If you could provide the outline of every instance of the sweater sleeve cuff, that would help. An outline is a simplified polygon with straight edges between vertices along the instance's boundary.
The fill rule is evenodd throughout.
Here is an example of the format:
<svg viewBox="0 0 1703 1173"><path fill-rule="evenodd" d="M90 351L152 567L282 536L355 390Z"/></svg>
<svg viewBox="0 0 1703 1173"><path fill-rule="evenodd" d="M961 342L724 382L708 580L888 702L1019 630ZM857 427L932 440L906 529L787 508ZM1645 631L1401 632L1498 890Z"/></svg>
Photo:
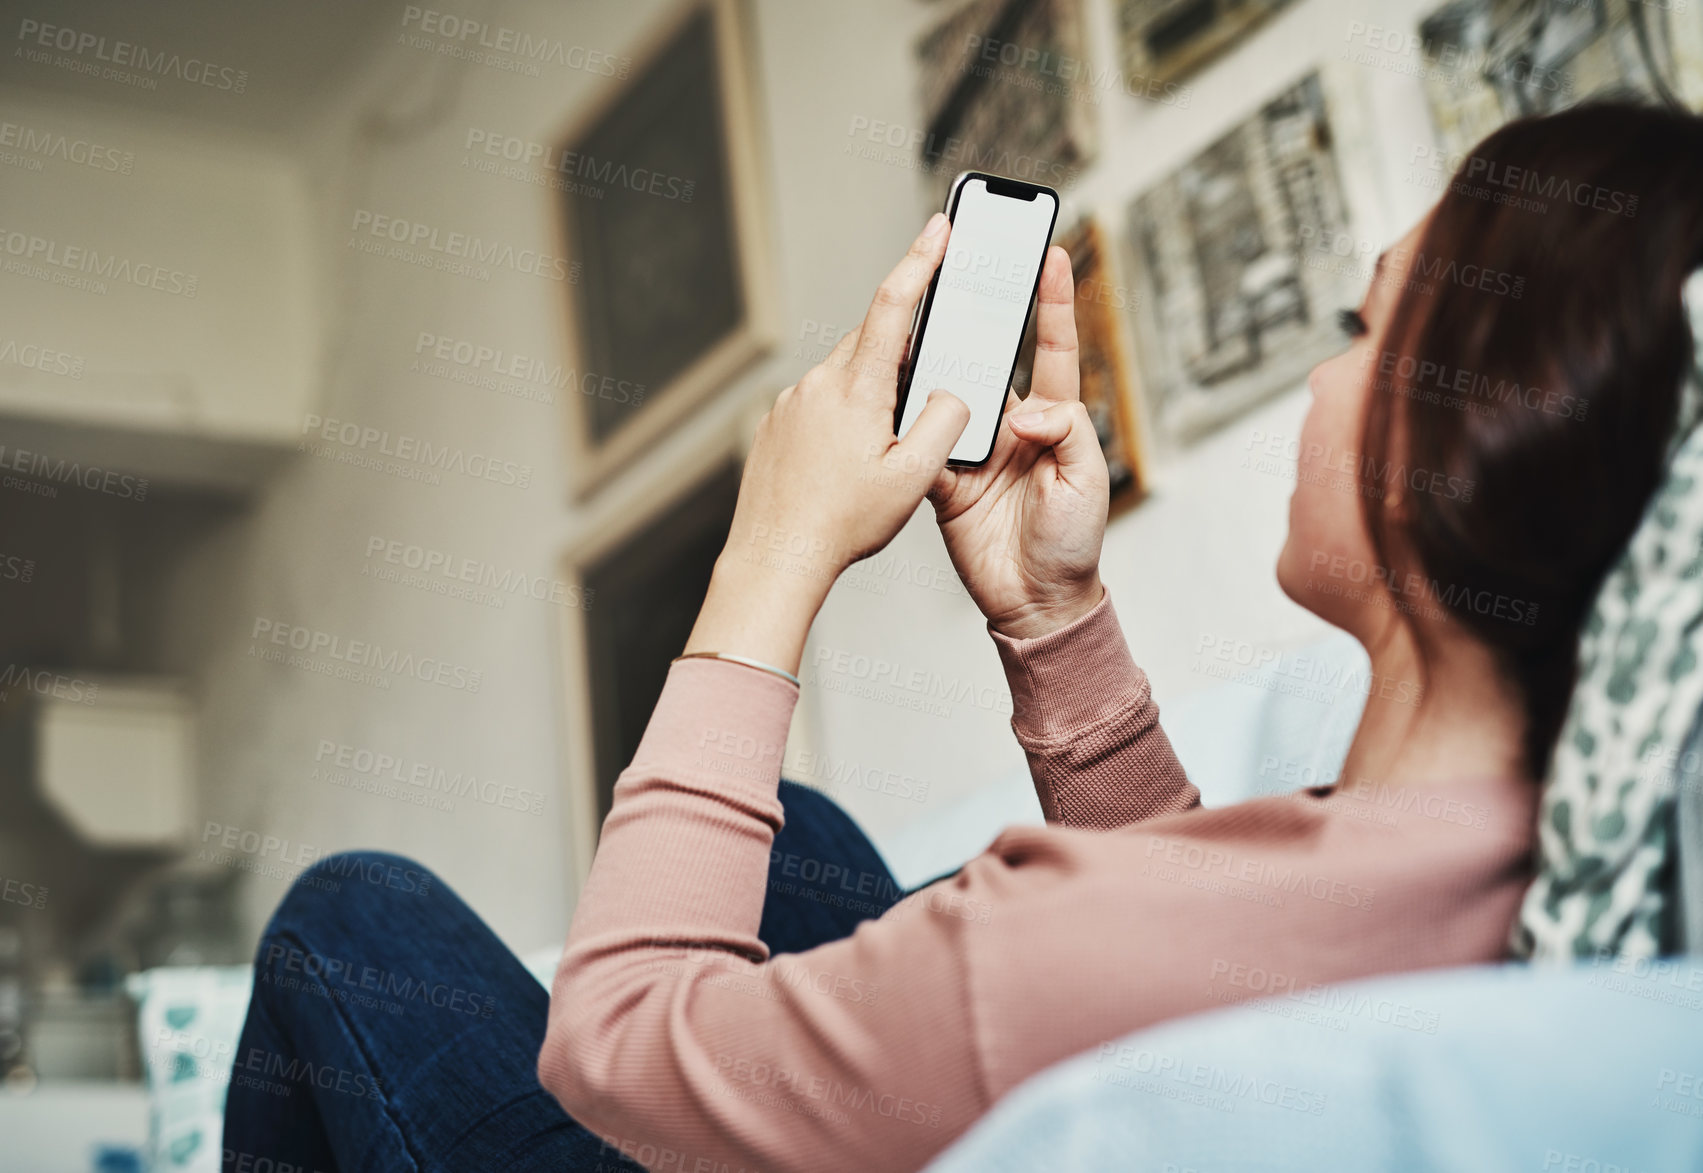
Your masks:
<svg viewBox="0 0 1703 1173"><path fill-rule="evenodd" d="M744 798L760 809L775 804L787 734L799 694L799 687L770 673L728 661L691 659L674 663L629 770L636 777L669 777L696 788Z"/></svg>
<svg viewBox="0 0 1703 1173"><path fill-rule="evenodd" d="M1150 694L1147 679L1131 658L1108 592L1091 611L1057 631L1032 639L1016 639L989 629L1005 669L1013 703L1013 727L1024 740L1049 740L1064 737L1145 702Z"/></svg>

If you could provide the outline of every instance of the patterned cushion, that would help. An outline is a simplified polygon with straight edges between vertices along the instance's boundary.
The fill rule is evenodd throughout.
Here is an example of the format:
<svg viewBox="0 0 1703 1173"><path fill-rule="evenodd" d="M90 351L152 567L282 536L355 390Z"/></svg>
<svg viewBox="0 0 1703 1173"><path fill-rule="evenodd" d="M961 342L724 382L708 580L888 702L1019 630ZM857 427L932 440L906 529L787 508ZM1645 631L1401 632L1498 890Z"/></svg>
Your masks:
<svg viewBox="0 0 1703 1173"><path fill-rule="evenodd" d="M236 1046L246 1015L252 980L251 966L158 968L127 978L127 991L139 1005L138 1033L149 1092L149 1168L156 1173L219 1173L224 1103Z"/></svg>

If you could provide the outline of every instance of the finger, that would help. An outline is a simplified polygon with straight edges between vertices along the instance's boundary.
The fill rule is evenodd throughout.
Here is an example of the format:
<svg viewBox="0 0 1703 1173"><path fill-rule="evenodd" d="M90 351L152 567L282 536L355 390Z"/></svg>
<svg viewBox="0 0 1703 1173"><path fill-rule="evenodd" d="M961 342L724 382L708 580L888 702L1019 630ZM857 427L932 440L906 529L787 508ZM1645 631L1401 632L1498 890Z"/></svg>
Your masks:
<svg viewBox="0 0 1703 1173"><path fill-rule="evenodd" d="M1086 407L1078 399L1053 405L1040 412L1023 412L1007 416L1008 425L1020 439L1052 448L1065 480L1074 480L1073 473L1086 474L1104 465L1104 454Z"/></svg>
<svg viewBox="0 0 1703 1173"><path fill-rule="evenodd" d="M845 369L855 351L862 328L861 324L848 332L839 339L825 360L823 365L836 369Z"/></svg>
<svg viewBox="0 0 1703 1173"><path fill-rule="evenodd" d="M914 333L907 333L897 355L897 364L895 369L893 382L896 387L902 384L905 377L905 368L911 357L911 346Z"/></svg>
<svg viewBox="0 0 1703 1173"><path fill-rule="evenodd" d="M861 333L852 361L852 369L859 381L882 387L889 394L896 394L894 378L904 354L904 341L910 330L916 307L943 257L947 243L949 222L943 214L936 213L930 220L923 233L914 240L906 256L889 274L878 288L862 324Z"/></svg>
<svg viewBox="0 0 1703 1173"><path fill-rule="evenodd" d="M1044 264L1038 294L1036 347L1031 388L1054 402L1080 399L1080 368L1075 308L1075 292L1070 258L1063 248L1054 245L1048 251Z"/></svg>
<svg viewBox="0 0 1703 1173"><path fill-rule="evenodd" d="M900 466L907 469L917 469L919 473L919 488L928 489L936 485L953 446L962 434L970 418L970 408L949 392L937 389L930 393L924 409L912 424L904 439L898 442L896 449L900 455Z"/></svg>
<svg viewBox="0 0 1703 1173"><path fill-rule="evenodd" d="M943 466L925 495L938 511L944 508L955 492L958 482L959 474L958 470Z"/></svg>

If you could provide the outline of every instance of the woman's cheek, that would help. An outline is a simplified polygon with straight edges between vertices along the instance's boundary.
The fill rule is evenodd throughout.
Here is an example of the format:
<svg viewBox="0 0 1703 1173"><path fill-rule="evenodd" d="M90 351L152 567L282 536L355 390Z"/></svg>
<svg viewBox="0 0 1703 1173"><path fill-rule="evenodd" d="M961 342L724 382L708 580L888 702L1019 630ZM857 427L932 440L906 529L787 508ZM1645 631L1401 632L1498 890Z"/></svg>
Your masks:
<svg viewBox="0 0 1703 1173"><path fill-rule="evenodd" d="M1296 467L1296 483L1289 509L1290 530L1277 568L1280 585L1291 598L1312 610L1331 614L1340 610L1319 596L1318 570L1364 554L1366 549L1356 490L1358 461L1354 453L1354 432L1359 419L1355 385L1344 385L1352 357L1346 354L1318 367L1308 379L1313 398L1300 430Z"/></svg>
<svg viewBox="0 0 1703 1173"><path fill-rule="evenodd" d="M1304 422L1298 438L1295 472L1296 477L1289 501L1287 536L1278 560L1277 575L1280 586L1292 599L1306 605L1305 599L1298 593L1304 585L1308 548L1316 544L1319 485L1308 460L1309 428Z"/></svg>

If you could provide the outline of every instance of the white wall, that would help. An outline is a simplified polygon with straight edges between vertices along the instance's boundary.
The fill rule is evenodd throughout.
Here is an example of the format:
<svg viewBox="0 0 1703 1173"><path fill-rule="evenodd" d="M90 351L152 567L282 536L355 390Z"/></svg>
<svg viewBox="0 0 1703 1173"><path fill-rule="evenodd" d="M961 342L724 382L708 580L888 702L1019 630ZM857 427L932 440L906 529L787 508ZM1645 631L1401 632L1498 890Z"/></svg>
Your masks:
<svg viewBox="0 0 1703 1173"><path fill-rule="evenodd" d="M320 318L316 310L317 257L305 247L311 231L311 206L302 166L273 144L234 134L218 135L136 116L131 110L51 99L10 88L0 93L0 120L10 127L4 203L5 261L24 263L0 282L0 319L6 340L63 352L68 361L49 370L9 364L0 370L0 412L193 435L209 443L287 444L320 386ZM195 480L201 469L148 468L165 480ZM78 250L112 260L90 272L71 259ZM101 272L140 274L149 285ZM46 444L72 442L55 435Z"/></svg>
<svg viewBox="0 0 1703 1173"><path fill-rule="evenodd" d="M13 445L60 460L124 467L160 485L195 485L223 490L254 484L275 461L320 389L320 317L317 304L318 256L311 248L312 211L302 164L273 142L137 117L135 112L9 89L0 91L0 148L8 165L0 227L6 273L0 284L0 343L9 357L0 366L0 421Z"/></svg>
<svg viewBox="0 0 1703 1173"><path fill-rule="evenodd" d="M550 359L560 356L561 289L540 278L500 271L480 282L363 255L348 246L357 209L553 250L547 197L540 189L461 167L469 127L547 142L607 80L563 70L536 79L474 66L458 69L404 44L391 44L359 80L336 123L311 137L305 162L317 215L318 309L326 359L313 413L464 448L532 469L529 489L448 476L437 486L301 454L265 488L248 515L215 529L177 572L165 646L198 687L206 736L202 765L204 819L330 850L359 844L407 852L437 869L518 949L539 946L565 931L577 872L562 786L571 769L563 713L584 704L584 681L558 658L559 625L581 621L576 611L513 597L502 610L375 580L368 541L390 539L553 579L561 550L633 509L633 503L810 364L808 323L856 324L871 292L931 209L923 182L911 169L848 155L857 118L916 125L913 43L940 8L902 1L756 0L755 54L784 333L782 347L581 508L567 502L560 430L563 409L475 390L410 371L417 334L426 330ZM1184 453L1161 453L1153 497L1109 532L1104 571L1136 654L1165 698L1207 685L1191 665L1203 632L1285 646L1316 637L1320 625L1279 595L1270 572L1284 529L1287 481L1237 468L1253 428L1293 435L1305 403L1297 391ZM1148 106L1114 91L1101 102L1100 160L1071 191L1065 214L1092 209L1120 242L1127 201L1308 69L1341 53L1358 7L1347 0L1303 0L1248 44L1193 79L1188 108ZM963 703L945 720L809 687L794 729L795 747L928 781L928 802L851 792L843 798L879 838L915 823L1023 763L1001 711ZM878 576L834 591L809 651L847 649L1004 692L995 654L964 594ZM1373 146L1387 162L1349 185L1360 232L1387 240L1424 206L1424 193L1401 180L1402 150L1427 127L1415 82L1395 69L1350 67L1338 90L1344 135ZM256 621L296 624L347 640L372 641L484 672L477 694L401 678L382 691L251 657ZM477 775L547 795L539 816L458 800L452 814L334 786L314 774L322 741ZM655 0L619 5L529 0L500 8L499 23L573 44L627 52L664 5ZM893 557L925 578L949 566L929 518L919 515L894 544ZM251 930L281 894L282 880L254 876L244 905ZM1091 40L1110 61L1111 0L1087 0ZM1425 6L1403 0L1379 5L1388 24ZM271 401L297 404L258 377L247 385ZM140 135L142 126L114 115L113 127Z"/></svg>

